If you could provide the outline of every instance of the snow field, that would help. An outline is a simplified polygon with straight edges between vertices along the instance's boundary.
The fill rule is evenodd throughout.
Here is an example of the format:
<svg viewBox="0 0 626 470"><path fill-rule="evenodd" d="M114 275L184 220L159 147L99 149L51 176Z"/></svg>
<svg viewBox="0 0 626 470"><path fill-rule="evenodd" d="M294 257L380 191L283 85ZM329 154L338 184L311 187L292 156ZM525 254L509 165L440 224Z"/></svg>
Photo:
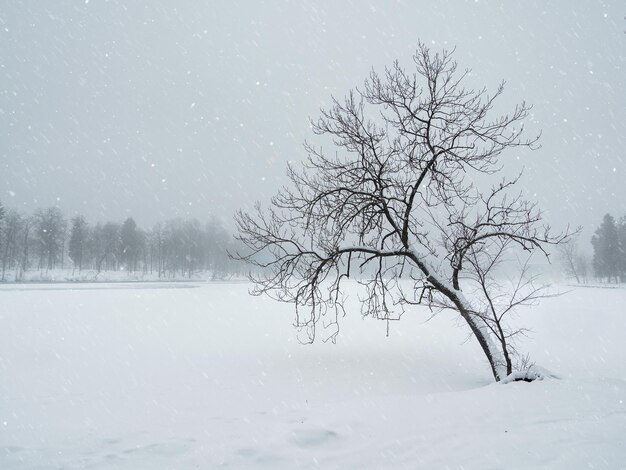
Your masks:
<svg viewBox="0 0 626 470"><path fill-rule="evenodd" d="M385 337L386 324L360 317L354 294L349 315L341 321L341 333L337 344L300 345L292 326L293 308L267 299L248 296L246 283L107 284L1 285L0 294L0 469L98 468L119 469L254 468L419 468L431 469L624 468L626 460L626 366L623 333L626 329L626 289L579 288L522 312L518 321L535 330L519 347L563 379L531 383L493 384L480 349L446 312L425 323L428 313L417 309L391 325L390 338Z"/></svg>

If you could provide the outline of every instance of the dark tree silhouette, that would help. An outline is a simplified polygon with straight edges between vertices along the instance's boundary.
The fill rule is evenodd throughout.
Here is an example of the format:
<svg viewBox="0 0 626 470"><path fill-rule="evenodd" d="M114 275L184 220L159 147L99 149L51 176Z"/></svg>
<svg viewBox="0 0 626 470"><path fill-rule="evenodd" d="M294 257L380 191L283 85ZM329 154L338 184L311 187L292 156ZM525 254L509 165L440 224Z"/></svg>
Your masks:
<svg viewBox="0 0 626 470"><path fill-rule="evenodd" d="M74 267L78 267L79 271L82 271L89 235L89 228L85 218L80 215L73 217L70 223L72 223L68 248L68 254L74 264Z"/></svg>
<svg viewBox="0 0 626 470"><path fill-rule="evenodd" d="M20 234L24 227L24 221L22 216L16 210L9 210L0 224L0 241L2 264L1 268L2 272L0 280L5 281L6 270L12 266L17 262L21 239Z"/></svg>
<svg viewBox="0 0 626 470"><path fill-rule="evenodd" d="M56 207L51 207L45 210L38 210L35 214L35 234L39 247L39 269L52 269L56 267L58 262L62 262L64 253L66 229L67 223L60 209Z"/></svg>
<svg viewBox="0 0 626 470"><path fill-rule="evenodd" d="M137 271L140 258L143 251L144 237L138 228L136 223L132 217L128 217L123 223L120 229L120 259L125 265L127 270L132 272Z"/></svg>
<svg viewBox="0 0 626 470"><path fill-rule="evenodd" d="M621 272L623 252L620 242L620 234L617 225L613 216L607 213L603 219L602 223L593 236L591 241L593 248L593 265L596 276L600 278L606 278L609 282L612 280L618 282Z"/></svg>
<svg viewBox="0 0 626 470"><path fill-rule="evenodd" d="M494 271L514 246L528 253L539 252L547 256L546 245L560 243L568 233L552 234L549 227L543 224L540 209L519 194L511 194L519 178L498 181L492 188L482 191L475 184L478 175L495 175L500 169L500 154L515 147L534 147L538 138L524 139L522 122L530 108L522 102L508 114L491 117L494 101L503 93L503 83L491 97L485 90L465 89L463 83L469 71L459 71L449 52L434 54L421 43L414 57L415 72L407 72L397 62L382 75L372 72L362 88L353 90L343 101L337 100L311 125L315 134L331 138L338 151L327 152L309 143L304 144L310 156L301 170L291 165L287 171L292 184L273 197L271 207L237 214L238 238L249 249L236 255L257 267L255 294L268 294L279 300L296 304L297 325L306 329L312 342L322 318L334 320L344 312L342 290L344 279L356 276L367 292L362 301L362 314L389 320L402 313L407 305L422 304L434 309L453 309L460 315L478 341L487 358L496 382L513 372L513 336L521 331L508 329L504 320L515 307L536 300L542 293L526 275L526 260L521 261L520 274L504 299L502 286L495 282Z"/></svg>

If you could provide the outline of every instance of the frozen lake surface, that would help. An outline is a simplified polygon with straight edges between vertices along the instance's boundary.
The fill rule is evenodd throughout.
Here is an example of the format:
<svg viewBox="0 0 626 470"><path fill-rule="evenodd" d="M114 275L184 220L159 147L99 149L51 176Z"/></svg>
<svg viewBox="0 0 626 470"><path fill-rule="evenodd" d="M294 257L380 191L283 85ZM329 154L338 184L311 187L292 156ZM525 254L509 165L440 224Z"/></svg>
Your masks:
<svg viewBox="0 0 626 470"><path fill-rule="evenodd" d="M541 305L521 312L520 321L535 331L519 345L537 362L562 378L533 383L493 384L479 348L451 314L441 314L427 322L428 312L416 309L391 326L389 338L384 323L359 317L355 294L337 344L300 345L292 326L293 312L291 306L248 296L246 283L186 283L37 284L0 286L0 469L81 469L300 468L551 469L622 468L626 459L626 289L576 288L561 297L545 299Z"/></svg>

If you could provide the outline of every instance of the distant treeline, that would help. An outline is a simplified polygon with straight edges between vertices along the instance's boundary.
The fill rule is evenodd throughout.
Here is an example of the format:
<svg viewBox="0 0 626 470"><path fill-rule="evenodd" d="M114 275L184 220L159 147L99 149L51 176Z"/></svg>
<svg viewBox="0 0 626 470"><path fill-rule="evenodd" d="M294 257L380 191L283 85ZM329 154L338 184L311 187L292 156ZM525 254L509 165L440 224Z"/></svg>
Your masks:
<svg viewBox="0 0 626 470"><path fill-rule="evenodd" d="M38 209L31 215L25 215L13 209L4 208L0 202L0 280L5 281L10 271L15 280L21 279L28 270L48 270L62 268L69 268L78 272L83 270L106 271L122 271L156 275L160 278L189 277L198 272L210 272L213 277L221 278L238 273L239 264L227 257L229 249L234 249L232 238L215 217L205 224L193 219L173 219L158 223L148 231L138 227L133 218L129 217L121 223L113 222L90 224L80 215L67 219L59 208Z"/></svg>
<svg viewBox="0 0 626 470"><path fill-rule="evenodd" d="M617 221L612 215L606 214L591 239L593 254L591 258L579 251L576 238L560 246L561 261L566 275L573 278L579 283L588 283L590 271L598 282L626 282L626 215Z"/></svg>

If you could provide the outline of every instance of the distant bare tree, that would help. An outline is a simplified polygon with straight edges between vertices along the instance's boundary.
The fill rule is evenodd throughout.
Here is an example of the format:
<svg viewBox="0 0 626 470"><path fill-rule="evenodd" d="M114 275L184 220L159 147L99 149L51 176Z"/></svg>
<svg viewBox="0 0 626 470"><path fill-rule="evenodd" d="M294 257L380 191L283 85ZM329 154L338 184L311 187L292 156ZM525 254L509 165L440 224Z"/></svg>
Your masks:
<svg viewBox="0 0 626 470"><path fill-rule="evenodd" d="M213 279L223 279L230 270L229 259L227 252L231 237L222 226L218 219L213 218L206 224L206 249L208 257L207 263L213 274Z"/></svg>
<svg viewBox="0 0 626 470"><path fill-rule="evenodd" d="M17 261L18 255L18 249L20 241L20 231L22 230L23 222L23 218L20 213L14 210L9 210L4 219L3 223L0 227L0 245L2 248L1 258L2 256L2 271L1 280L5 281L6 270L11 268Z"/></svg>
<svg viewBox="0 0 626 470"><path fill-rule="evenodd" d="M546 246L564 241L569 233L554 234L542 221L542 211L519 195L511 194L519 178L501 180L486 191L477 188L478 175L495 175L500 169L500 156L504 151L518 147L533 147L538 138L522 139L522 123L530 108L523 102L509 114L491 117L494 101L503 93L503 85L490 97L485 90L468 90L462 85L469 71L459 71L447 50L435 55L421 43L414 57L415 70L412 74L396 63L382 75L372 72L362 88L353 90L343 101L336 100L312 125L315 134L330 138L339 151L329 152L307 143L309 157L301 171L290 165L288 172L292 185L279 191L269 208L237 213L238 238L248 249L236 255L258 267L260 274L250 276L256 283L255 294L268 294L279 300L295 303L297 324L307 331L312 342L322 319L333 322L344 312L343 280L356 275L367 293L362 300L362 314L388 320L400 317L407 305L423 304L433 309L453 309L464 320L482 348L496 382L511 374L513 367L511 339L522 330L506 329L506 316L520 305L535 301L542 294L525 276L527 259L522 260L513 289L505 292L495 280L495 268L514 246L526 253L538 252L547 256Z"/></svg>
<svg viewBox="0 0 626 470"><path fill-rule="evenodd" d="M17 269L15 275L15 279L18 280L28 270L29 266L29 251L30 245L32 241L30 235L35 222L34 218L29 216L25 216L22 223L21 240L21 256L19 269Z"/></svg>
<svg viewBox="0 0 626 470"><path fill-rule="evenodd" d="M565 243L561 244L559 248L560 260L566 275L574 278L577 283L587 283L588 281L589 262L586 256L579 251L577 238L572 238Z"/></svg>
<svg viewBox="0 0 626 470"><path fill-rule="evenodd" d="M128 271L133 272L138 270L138 265L143 249L144 238L136 223L132 217L128 217L123 223L120 229L120 259L125 265Z"/></svg>
<svg viewBox="0 0 626 470"><path fill-rule="evenodd" d="M89 235L89 227L86 220L83 216L79 215L72 218L72 224L68 246L69 256L73 263L75 268L78 267L80 273L82 271Z"/></svg>
<svg viewBox="0 0 626 470"><path fill-rule="evenodd" d="M104 262L107 270L117 270L119 266L119 256L121 243L120 234L120 224L115 222L106 222L102 227L103 251L102 253Z"/></svg>
<svg viewBox="0 0 626 470"><path fill-rule="evenodd" d="M160 279L164 273L163 260L164 248L163 225L160 221L153 227L148 236L150 251L150 272L156 269Z"/></svg>
<svg viewBox="0 0 626 470"><path fill-rule="evenodd" d="M117 270L119 265L119 260L118 256L120 252L120 224L113 222L108 222L104 224L97 223L91 231L91 235L89 243L95 270L99 273L104 270Z"/></svg>
<svg viewBox="0 0 626 470"><path fill-rule="evenodd" d="M64 252L64 248L67 223L60 209L56 207L51 207L45 210L39 210L35 212L36 228L36 237L39 247L39 269L50 269L55 268L58 262L62 262Z"/></svg>

